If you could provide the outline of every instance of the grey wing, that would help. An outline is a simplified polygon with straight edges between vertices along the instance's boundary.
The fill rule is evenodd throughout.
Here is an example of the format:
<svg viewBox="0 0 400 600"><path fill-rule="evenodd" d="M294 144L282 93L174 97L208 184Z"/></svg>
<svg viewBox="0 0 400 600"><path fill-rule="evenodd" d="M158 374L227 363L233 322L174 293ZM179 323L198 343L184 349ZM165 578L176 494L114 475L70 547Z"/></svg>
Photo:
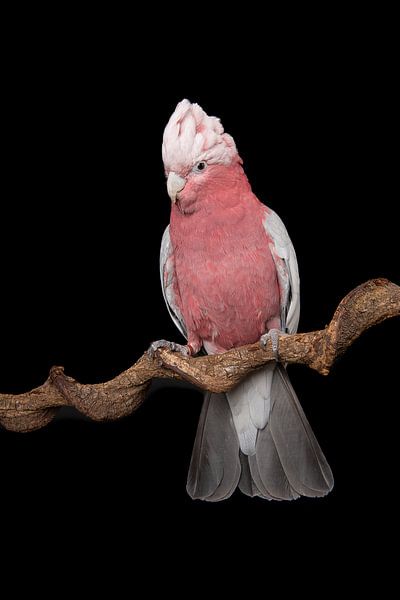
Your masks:
<svg viewBox="0 0 400 600"><path fill-rule="evenodd" d="M288 500L303 496L314 497L326 495L333 487L333 478L331 470L307 420L291 384L285 368L280 364L275 369L272 387L273 404L267 426L260 431L257 439L256 454L248 457L251 476L261 495L267 498L283 499Z"/></svg>
<svg viewBox="0 0 400 600"><path fill-rule="evenodd" d="M177 327L184 337L187 339L187 334L185 324L181 313L178 306L176 296L177 290L176 281L175 263L172 245L170 239L169 226L167 226L163 235L160 253L160 274L162 290L165 302L171 317Z"/></svg>
<svg viewBox="0 0 400 600"><path fill-rule="evenodd" d="M194 499L200 499L214 502L222 500L231 496L237 486L241 472L239 456L239 443L228 402L225 394L206 393L199 422L189 470L187 484L187 492Z"/></svg>
<svg viewBox="0 0 400 600"><path fill-rule="evenodd" d="M263 224L265 229L272 241L270 248L276 266L281 296L281 322L282 330L291 333L296 333L300 315L300 281L296 254L293 246L284 224L278 215L270 209L267 209Z"/></svg>

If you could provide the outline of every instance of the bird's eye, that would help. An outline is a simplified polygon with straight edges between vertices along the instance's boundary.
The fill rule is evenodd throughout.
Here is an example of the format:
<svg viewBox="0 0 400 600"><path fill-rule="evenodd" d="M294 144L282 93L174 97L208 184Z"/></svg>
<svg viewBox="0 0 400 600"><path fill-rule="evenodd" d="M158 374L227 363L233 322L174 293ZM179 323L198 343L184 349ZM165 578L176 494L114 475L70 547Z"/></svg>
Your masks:
<svg viewBox="0 0 400 600"><path fill-rule="evenodd" d="M201 172L205 170L207 165L208 164L204 161L200 161L194 166L193 171L196 172Z"/></svg>

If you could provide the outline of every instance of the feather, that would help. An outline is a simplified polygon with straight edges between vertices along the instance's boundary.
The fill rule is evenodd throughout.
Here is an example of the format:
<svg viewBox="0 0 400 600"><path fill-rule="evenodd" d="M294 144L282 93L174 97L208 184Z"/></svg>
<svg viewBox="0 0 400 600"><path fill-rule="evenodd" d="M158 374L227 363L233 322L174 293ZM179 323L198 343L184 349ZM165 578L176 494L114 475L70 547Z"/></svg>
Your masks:
<svg viewBox="0 0 400 600"><path fill-rule="evenodd" d="M280 289L281 299L281 313L282 329L292 333L297 331L300 315L300 281L296 254L292 242L282 221L278 215L270 209L267 209L263 223L265 230L272 241L270 245L271 253L274 260Z"/></svg>
<svg viewBox="0 0 400 600"><path fill-rule="evenodd" d="M271 433L269 424L259 433L257 441L256 454L249 458L249 466L251 475L257 486L263 493L263 497L268 499L283 500L290 500L300 497L291 487L287 478L281 462L273 439Z"/></svg>
<svg viewBox="0 0 400 600"><path fill-rule="evenodd" d="M192 104L186 99L179 102L164 131L162 149L163 160L166 171L183 172L192 167L198 161L205 160L211 163L230 164L232 160L240 161L233 138L228 134L224 133L224 129L219 119L208 115L198 104Z"/></svg>
<svg viewBox="0 0 400 600"><path fill-rule="evenodd" d="M240 451L241 474L238 486L241 491L245 494L251 497L257 496L264 497L260 491L257 487L253 478L250 471L249 462L248 456L247 456Z"/></svg>
<svg viewBox="0 0 400 600"><path fill-rule="evenodd" d="M257 431L264 428L269 417L271 400L271 387L275 365L272 363L261 370L251 374L231 391L227 395L235 426L239 439L241 451L247 455L251 455L255 453L257 435Z"/></svg>
<svg viewBox="0 0 400 600"><path fill-rule="evenodd" d="M188 494L194 499L201 499L211 501L218 501L229 497L235 489L239 480L241 469L239 457L239 444L228 403L225 394L215 394L207 393L205 397L199 422L190 465L187 484Z"/></svg>
<svg viewBox="0 0 400 600"><path fill-rule="evenodd" d="M239 441L241 451L247 455L255 454L255 448L258 430L251 417L250 408L252 401L252 395L253 391L251 385L248 380L253 376L251 376L237 386L233 390L226 394L233 419L234 424Z"/></svg>
<svg viewBox="0 0 400 600"><path fill-rule="evenodd" d="M187 335L186 328L182 314L178 306L178 302L176 296L177 290L176 281L176 276L174 260L174 255L170 238L169 225L168 225L165 230L163 235L160 252L160 276L163 295L168 311L172 319L176 326L185 338L187 339Z"/></svg>
<svg viewBox="0 0 400 600"><path fill-rule="evenodd" d="M272 387L273 406L271 412L269 423L270 433L266 432L265 437L261 435L259 440L260 446L257 446L257 462L264 480L269 476L270 470L268 453L274 445L283 469L290 485L299 495L308 496L325 496L333 487L333 478L331 470L306 418L295 393L291 385L286 370L280 364L275 371ZM266 486L270 491L269 480ZM271 480L276 481L274 475ZM274 444L270 443L272 438Z"/></svg>
<svg viewBox="0 0 400 600"><path fill-rule="evenodd" d="M247 395L248 393L249 408L251 420L258 429L263 429L266 425L269 417L271 402L271 389L275 364L271 363L261 370L253 374L244 381L247 382L248 388Z"/></svg>

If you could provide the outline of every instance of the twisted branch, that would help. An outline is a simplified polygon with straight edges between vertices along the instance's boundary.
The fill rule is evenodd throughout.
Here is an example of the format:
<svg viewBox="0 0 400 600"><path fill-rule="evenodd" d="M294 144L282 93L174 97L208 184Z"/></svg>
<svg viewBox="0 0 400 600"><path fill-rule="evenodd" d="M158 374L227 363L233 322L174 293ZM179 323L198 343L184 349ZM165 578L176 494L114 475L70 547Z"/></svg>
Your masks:
<svg viewBox="0 0 400 600"><path fill-rule="evenodd" d="M98 384L81 384L65 374L62 367L53 367L46 382L39 387L20 395L0 394L0 422L6 429L23 432L41 428L52 420L61 406L73 406L88 417L98 421L118 419L134 412L145 399L152 378L171 378L190 382L203 389L215 392L229 391L248 374L275 359L270 342L264 350L256 343L236 348L220 355L187 358L165 349L158 350L154 360L146 353L131 367L110 381ZM323 330L291 335L282 335L279 340L279 354L282 362L303 364L326 376L336 359L367 329L391 317L400 316L400 287L385 279L375 279L358 286L341 301L329 325Z"/></svg>

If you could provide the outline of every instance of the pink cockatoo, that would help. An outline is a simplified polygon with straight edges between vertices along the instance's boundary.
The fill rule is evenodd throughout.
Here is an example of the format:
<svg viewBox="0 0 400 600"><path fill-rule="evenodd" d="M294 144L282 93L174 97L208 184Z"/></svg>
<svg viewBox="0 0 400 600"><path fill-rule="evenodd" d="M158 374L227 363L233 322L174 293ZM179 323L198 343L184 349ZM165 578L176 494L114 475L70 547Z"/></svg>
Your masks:
<svg viewBox="0 0 400 600"><path fill-rule="evenodd" d="M259 201L252 191L232 137L225 132L219 119L207 115L199 105L183 100L177 106L164 131L162 153L171 205L171 218L162 240L160 263L163 294L173 321L187 340L186 346L161 340L152 344L152 351L163 345L192 356L203 347L209 355L259 340L265 344L269 336L276 345L276 331L296 333L299 319L299 279L296 255L285 227L278 215ZM238 486L246 495L287 501L302 496L325 496L333 487L332 473L298 401L284 366L275 362L248 377L228 394L205 394L188 476L187 491L192 498L213 501L227 499Z"/></svg>

